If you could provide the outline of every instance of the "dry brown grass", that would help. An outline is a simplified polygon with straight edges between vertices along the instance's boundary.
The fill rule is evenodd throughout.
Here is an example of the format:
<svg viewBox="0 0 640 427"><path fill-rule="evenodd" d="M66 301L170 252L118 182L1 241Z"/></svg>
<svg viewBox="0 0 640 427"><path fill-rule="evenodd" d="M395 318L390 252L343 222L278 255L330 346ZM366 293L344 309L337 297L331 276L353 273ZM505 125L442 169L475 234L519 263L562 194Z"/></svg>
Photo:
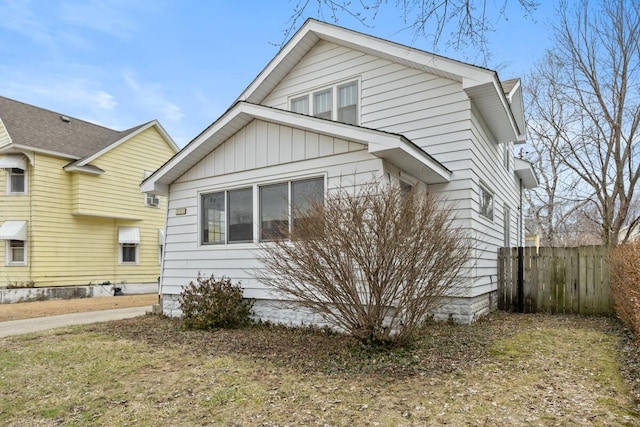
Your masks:
<svg viewBox="0 0 640 427"><path fill-rule="evenodd" d="M84 298L80 299L40 301L9 304L0 304L0 321L6 321L62 314L132 307L146 306L158 303L158 294L143 294L139 295L129 295L114 297Z"/></svg>
<svg viewBox="0 0 640 427"><path fill-rule="evenodd" d="M638 425L640 419L634 392L637 388L637 347L629 345L628 335L614 319L496 313L474 325L431 324L424 329L412 348L381 351L365 350L351 338L315 330L260 326L235 330L185 331L177 321L150 316L0 340L0 425L28 425L187 426L198 425L277 426L294 425L361 426L365 425L394 426L463 425L467 426L584 425Z"/></svg>

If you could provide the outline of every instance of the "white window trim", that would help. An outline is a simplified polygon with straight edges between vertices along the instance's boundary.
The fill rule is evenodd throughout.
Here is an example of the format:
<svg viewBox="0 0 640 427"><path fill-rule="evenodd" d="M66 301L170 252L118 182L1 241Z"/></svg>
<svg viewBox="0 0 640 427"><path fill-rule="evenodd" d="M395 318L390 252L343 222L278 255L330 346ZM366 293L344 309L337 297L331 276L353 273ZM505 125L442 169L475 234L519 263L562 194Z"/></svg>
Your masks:
<svg viewBox="0 0 640 427"><path fill-rule="evenodd" d="M165 231L164 229L159 229L158 232L158 265L162 265L162 258L164 254L164 250L166 238Z"/></svg>
<svg viewBox="0 0 640 427"><path fill-rule="evenodd" d="M18 262L12 260L12 253L10 244L12 240L5 240L5 266L26 266L28 259L28 253L27 242L23 240L24 244L24 261Z"/></svg>
<svg viewBox="0 0 640 427"><path fill-rule="evenodd" d="M331 120L337 121L338 115L338 88L348 85L355 82L357 86L356 122L354 125L358 126L361 122L361 115L360 117L362 98L361 80L360 76L335 82L324 86L317 87L309 91L296 94L289 97L287 101L289 111L293 111L292 106L292 101L297 100L306 96L308 103L308 115L315 117L314 104L314 95L331 89L332 97L332 101Z"/></svg>
<svg viewBox="0 0 640 427"><path fill-rule="evenodd" d="M489 190L487 186L482 183L480 183L478 187L479 188L478 199L479 206L478 211L481 217L493 222L495 217L495 193ZM483 192L487 193L490 197L491 203L491 214L490 216L483 212L483 203L484 199L483 196Z"/></svg>
<svg viewBox="0 0 640 427"><path fill-rule="evenodd" d="M121 265L139 265L140 261L140 253L139 255L140 248L140 244L134 243L119 243L118 259L118 263ZM134 262L127 262L123 261L123 249L125 244L127 244L131 245L131 244L135 245L135 255L136 261Z"/></svg>
<svg viewBox="0 0 640 427"><path fill-rule="evenodd" d="M140 265L140 232L139 227L118 227L118 263L121 265ZM132 244L135 245L135 262L127 261L128 262L123 261L123 249L125 244L130 245Z"/></svg>
<svg viewBox="0 0 640 427"><path fill-rule="evenodd" d="M247 185L246 180L243 184L239 182L235 185L228 185L222 184L209 187L198 192L197 212L198 236L198 247L204 250L227 250L229 245L233 245L233 247L251 247L260 242L260 231L259 192L259 187L274 184L319 178L323 178L324 196L325 201L328 193L328 179L326 171L309 171L303 174L296 172L287 173L280 175L276 178L272 178L263 180ZM248 188L252 187L253 201L253 240L249 242L227 242L225 235L225 243L220 243L210 244L202 242L203 215L202 196L211 193L224 192ZM226 208L227 198L225 193L225 210Z"/></svg>
<svg viewBox="0 0 640 427"><path fill-rule="evenodd" d="M6 169L6 194L10 196L22 196L28 194L28 176L27 169L23 169L24 173L24 192L11 192L12 176L12 169Z"/></svg>
<svg viewBox="0 0 640 427"><path fill-rule="evenodd" d="M256 184L251 185L237 186L216 190L200 192L198 196L198 212L199 245L206 247L217 246L250 244L256 242L256 238L255 234L256 230L255 211L255 198ZM246 190L251 188L252 194L252 202L253 220L252 222L253 236L252 240L232 241L229 240L229 193L235 191ZM204 219L202 201L204 196L213 193L223 193L224 205L224 229L225 227L224 241L220 242L204 242L202 233L204 224L203 221Z"/></svg>

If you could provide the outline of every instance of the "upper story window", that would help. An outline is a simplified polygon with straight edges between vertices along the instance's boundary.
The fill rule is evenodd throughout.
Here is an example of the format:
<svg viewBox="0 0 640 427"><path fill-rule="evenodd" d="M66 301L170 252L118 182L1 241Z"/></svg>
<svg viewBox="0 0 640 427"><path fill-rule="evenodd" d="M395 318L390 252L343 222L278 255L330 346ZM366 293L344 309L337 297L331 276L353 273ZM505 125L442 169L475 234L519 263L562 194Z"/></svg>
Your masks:
<svg viewBox="0 0 640 427"><path fill-rule="evenodd" d="M506 170L509 171L510 169L510 163L511 153L510 146L507 142L502 144L503 152L503 163Z"/></svg>
<svg viewBox="0 0 640 427"><path fill-rule="evenodd" d="M479 186L479 198L480 208L479 210L481 215L493 221L494 209L494 199L492 193L482 186Z"/></svg>
<svg viewBox="0 0 640 427"><path fill-rule="evenodd" d="M316 91L290 99L290 110L298 113L312 115L316 117L357 125L358 123L358 104L359 94L357 81L353 81L321 89Z"/></svg>
<svg viewBox="0 0 640 427"><path fill-rule="evenodd" d="M291 111L298 113L309 115L309 102L308 95L306 95L301 97L295 98L291 100Z"/></svg>
<svg viewBox="0 0 640 427"><path fill-rule="evenodd" d="M6 194L16 194L21 195L26 194L28 186L27 183L27 160L25 156L21 154L8 154L0 157L0 169L4 169L6 172Z"/></svg>
<svg viewBox="0 0 640 427"><path fill-rule="evenodd" d="M344 123L357 124L357 101L358 97L357 88L357 82L352 82L338 87L338 116L337 120Z"/></svg>
<svg viewBox="0 0 640 427"><path fill-rule="evenodd" d="M333 107L333 91L334 90L330 89L319 92L313 93L314 101L314 109L313 114L314 116L326 119L332 119Z"/></svg>
<svg viewBox="0 0 640 427"><path fill-rule="evenodd" d="M9 193L14 194L24 194L26 188L25 169L13 168L8 171L8 178L9 182L8 185Z"/></svg>
<svg viewBox="0 0 640 427"><path fill-rule="evenodd" d="M509 206L505 204L504 207L504 247L510 247L511 245L511 211Z"/></svg>

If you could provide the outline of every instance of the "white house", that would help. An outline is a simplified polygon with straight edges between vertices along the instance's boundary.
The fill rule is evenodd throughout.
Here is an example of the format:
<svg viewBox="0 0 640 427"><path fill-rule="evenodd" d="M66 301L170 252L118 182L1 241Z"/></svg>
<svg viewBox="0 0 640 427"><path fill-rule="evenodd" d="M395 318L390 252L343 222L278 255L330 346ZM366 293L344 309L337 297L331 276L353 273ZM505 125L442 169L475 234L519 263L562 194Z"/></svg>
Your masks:
<svg viewBox="0 0 640 427"><path fill-rule="evenodd" d="M523 143L525 126L520 80L500 81L496 72L314 20L308 20L225 113L143 183L142 191L168 196L168 214L160 288L164 313L171 316L180 315L177 299L182 287L196 278L198 272L230 277L234 282L241 281L246 297L257 299L255 309L261 317L276 321L297 323L313 321L303 311L280 309L279 296L254 277L261 264L255 259L260 240L267 239L274 222L288 221L286 205L306 196L321 197L329 189L376 179L392 180L425 187L446 197L456 208L456 220L476 242L471 276L462 297L452 298L436 315L468 323L491 309L497 287L497 252L499 247L523 245L522 189L538 185L531 164L514 157L514 144Z"/></svg>

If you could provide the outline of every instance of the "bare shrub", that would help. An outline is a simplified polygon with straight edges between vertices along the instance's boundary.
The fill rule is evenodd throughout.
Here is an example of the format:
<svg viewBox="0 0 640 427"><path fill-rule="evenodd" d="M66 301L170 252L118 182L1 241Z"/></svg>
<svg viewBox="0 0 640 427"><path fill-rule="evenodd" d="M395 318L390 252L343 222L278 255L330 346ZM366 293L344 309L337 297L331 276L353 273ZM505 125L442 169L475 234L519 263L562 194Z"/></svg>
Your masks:
<svg viewBox="0 0 640 427"><path fill-rule="evenodd" d="M640 242L633 242L627 244L621 245L613 249L611 253L611 285L614 301L614 305L617 317L634 333L636 339L640 344L640 265L637 260L640 259Z"/></svg>
<svg viewBox="0 0 640 427"><path fill-rule="evenodd" d="M191 282L182 290L179 299L180 306L183 314L182 318L185 326L190 329L199 329L210 330L218 328L232 328L246 325L250 323L250 317L253 304L252 300L243 299L243 290L239 283L234 285L229 278L215 279L214 275L204 277L198 272L197 283Z"/></svg>
<svg viewBox="0 0 640 427"><path fill-rule="evenodd" d="M261 281L274 287L290 299L320 315L329 323L346 331L365 344L408 344L416 328L422 323L429 312L440 304L445 296L454 294L463 279L463 271L470 255L471 244L460 229L453 224L453 213L435 195L414 189L408 192L396 187L375 182L363 186L353 194L342 188L331 191L324 204L314 203L303 212L294 208L293 229L281 234L290 237L262 243L263 255L259 258L265 268L258 275Z"/></svg>

